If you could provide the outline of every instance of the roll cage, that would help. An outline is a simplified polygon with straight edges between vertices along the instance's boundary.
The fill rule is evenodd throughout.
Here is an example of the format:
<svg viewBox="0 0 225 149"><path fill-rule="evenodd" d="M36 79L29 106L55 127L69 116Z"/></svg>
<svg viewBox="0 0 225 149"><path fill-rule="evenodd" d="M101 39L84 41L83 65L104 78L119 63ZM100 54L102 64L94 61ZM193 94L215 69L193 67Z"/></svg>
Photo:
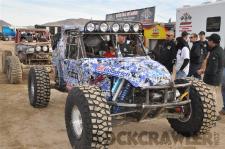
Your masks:
<svg viewBox="0 0 225 149"><path fill-rule="evenodd" d="M110 41L115 49L117 49L118 45L116 38L120 35L126 36L130 38L135 38L136 42L138 42L141 50L142 56L147 55L144 49L145 49L142 41L143 37L142 28L142 24L138 22L117 21L90 21L86 23L86 24L83 28L79 26L74 27L70 27L68 26L64 28L63 27L64 31L61 36L66 36L67 40L66 43L65 58L68 59L73 58L71 59L76 59L90 57L95 57L96 55L96 51L92 48L99 46L100 42L108 42L104 39L105 35L110 37ZM104 23L108 24L108 30L104 32L100 30L100 26L103 22ZM112 25L116 23L119 24L120 28L118 32L114 32L112 29ZM95 26L95 28L93 32L88 31L87 29L87 25L91 23ZM123 25L129 23L130 27L129 31L128 32L124 32L122 28ZM140 25L140 29L136 32L135 31L131 29L133 25L135 25L136 24ZM91 42L89 39L87 38L91 38ZM87 42L89 42L89 43L87 47ZM92 52L87 52L88 50ZM92 53L92 55L88 54ZM140 49L139 52L140 54Z"/></svg>

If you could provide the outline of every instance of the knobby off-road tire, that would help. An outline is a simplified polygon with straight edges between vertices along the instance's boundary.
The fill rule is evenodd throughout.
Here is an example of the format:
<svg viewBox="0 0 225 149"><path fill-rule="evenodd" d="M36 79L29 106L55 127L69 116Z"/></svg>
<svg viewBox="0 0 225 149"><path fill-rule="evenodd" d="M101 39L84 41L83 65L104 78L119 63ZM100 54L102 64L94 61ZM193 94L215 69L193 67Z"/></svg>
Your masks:
<svg viewBox="0 0 225 149"><path fill-rule="evenodd" d="M168 119L169 122L171 126L176 132L185 136L188 137L195 135L204 134L208 132L209 132L210 128L211 128L215 125L216 119L215 104L215 100L211 91L206 85L203 81L198 80L191 78L186 79L194 84L190 87L190 91L189 95L191 100L191 106L192 110L190 118L186 121L181 121L178 119Z"/></svg>
<svg viewBox="0 0 225 149"><path fill-rule="evenodd" d="M6 69L7 76L9 83L14 84L18 84L22 82L22 70L20 62L21 61L17 58L19 57L13 56L7 56L6 61L7 68Z"/></svg>
<svg viewBox="0 0 225 149"><path fill-rule="evenodd" d="M107 103L103 93L96 87L92 86L82 86L84 87L74 88L70 91L66 101L65 112L65 120L67 131L68 136L71 144L73 148L80 149L103 148L103 149L108 148L111 140L112 126L109 106Z"/></svg>
<svg viewBox="0 0 225 149"><path fill-rule="evenodd" d="M31 67L30 69L28 77L28 91L30 104L35 108L42 108L47 107L50 99L50 81L49 74L45 68L46 67L41 66Z"/></svg>
<svg viewBox="0 0 225 149"><path fill-rule="evenodd" d="M3 51L2 54L2 72L5 73L6 73L7 69L7 60L6 62L7 57L12 55L11 51Z"/></svg>

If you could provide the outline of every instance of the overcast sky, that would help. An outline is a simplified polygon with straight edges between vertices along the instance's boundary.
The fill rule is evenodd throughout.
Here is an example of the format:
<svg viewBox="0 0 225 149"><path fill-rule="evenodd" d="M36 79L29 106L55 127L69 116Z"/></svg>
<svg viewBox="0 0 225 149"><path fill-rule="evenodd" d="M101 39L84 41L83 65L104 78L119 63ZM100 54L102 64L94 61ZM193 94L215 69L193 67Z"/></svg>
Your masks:
<svg viewBox="0 0 225 149"><path fill-rule="evenodd" d="M0 0L0 19L4 20L14 25L19 26L31 25L38 24L42 24L48 22L71 18L104 19L106 14L135 9L143 8L147 7L156 6L156 11L155 20L161 22L168 22L169 18L172 18L172 21L175 21L176 17L176 8L182 7L184 5L198 5L208 0Z"/></svg>

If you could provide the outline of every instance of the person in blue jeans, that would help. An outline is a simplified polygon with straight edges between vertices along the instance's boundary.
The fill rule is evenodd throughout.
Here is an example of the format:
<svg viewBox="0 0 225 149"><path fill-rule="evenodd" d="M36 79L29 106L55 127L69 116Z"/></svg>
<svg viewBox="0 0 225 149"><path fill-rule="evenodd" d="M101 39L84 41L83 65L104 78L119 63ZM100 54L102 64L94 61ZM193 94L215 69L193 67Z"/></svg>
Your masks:
<svg viewBox="0 0 225 149"><path fill-rule="evenodd" d="M224 63L223 76L222 85L222 89L223 103L223 107L219 113L222 115L225 115L225 65Z"/></svg>

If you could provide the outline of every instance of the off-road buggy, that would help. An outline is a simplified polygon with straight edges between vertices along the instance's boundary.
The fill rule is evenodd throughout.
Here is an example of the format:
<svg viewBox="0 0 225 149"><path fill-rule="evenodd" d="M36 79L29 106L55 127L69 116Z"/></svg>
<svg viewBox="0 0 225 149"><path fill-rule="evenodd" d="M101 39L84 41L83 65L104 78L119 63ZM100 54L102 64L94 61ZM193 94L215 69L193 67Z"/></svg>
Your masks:
<svg viewBox="0 0 225 149"><path fill-rule="evenodd" d="M120 119L124 121L128 118L134 119L139 122L149 118L162 117L167 118L171 126L176 132L186 136L190 136L207 133L215 123L215 105L212 93L202 81L192 79L174 80L174 75L170 75L166 68L146 55L147 50L143 46L142 37L141 24L137 22L90 21L83 29L79 27L72 28L68 27L63 27L61 37L53 54L53 63L55 70L55 82L54 87L59 90L69 92L66 102L65 109L65 119L67 131L70 142L73 147L82 149L95 148L107 148L110 143L113 121ZM44 67L32 67L29 72L28 87L30 104L36 108L47 107L50 99L50 87L51 89L49 75ZM129 49L121 51L120 45L117 40L119 36L126 36L127 45ZM115 57L108 58L105 54L108 48L115 49Z"/></svg>
<svg viewBox="0 0 225 149"><path fill-rule="evenodd" d="M2 58L2 68L3 72L7 74L8 81L12 84L16 84L21 82L22 78L22 73L23 69L28 69L33 66L36 65L44 65L48 71L49 73L52 69L51 65L52 49L50 40L50 36L48 31L43 29L17 29L16 34L15 44L15 48L14 52L10 51L11 50L5 51L3 51Z"/></svg>

